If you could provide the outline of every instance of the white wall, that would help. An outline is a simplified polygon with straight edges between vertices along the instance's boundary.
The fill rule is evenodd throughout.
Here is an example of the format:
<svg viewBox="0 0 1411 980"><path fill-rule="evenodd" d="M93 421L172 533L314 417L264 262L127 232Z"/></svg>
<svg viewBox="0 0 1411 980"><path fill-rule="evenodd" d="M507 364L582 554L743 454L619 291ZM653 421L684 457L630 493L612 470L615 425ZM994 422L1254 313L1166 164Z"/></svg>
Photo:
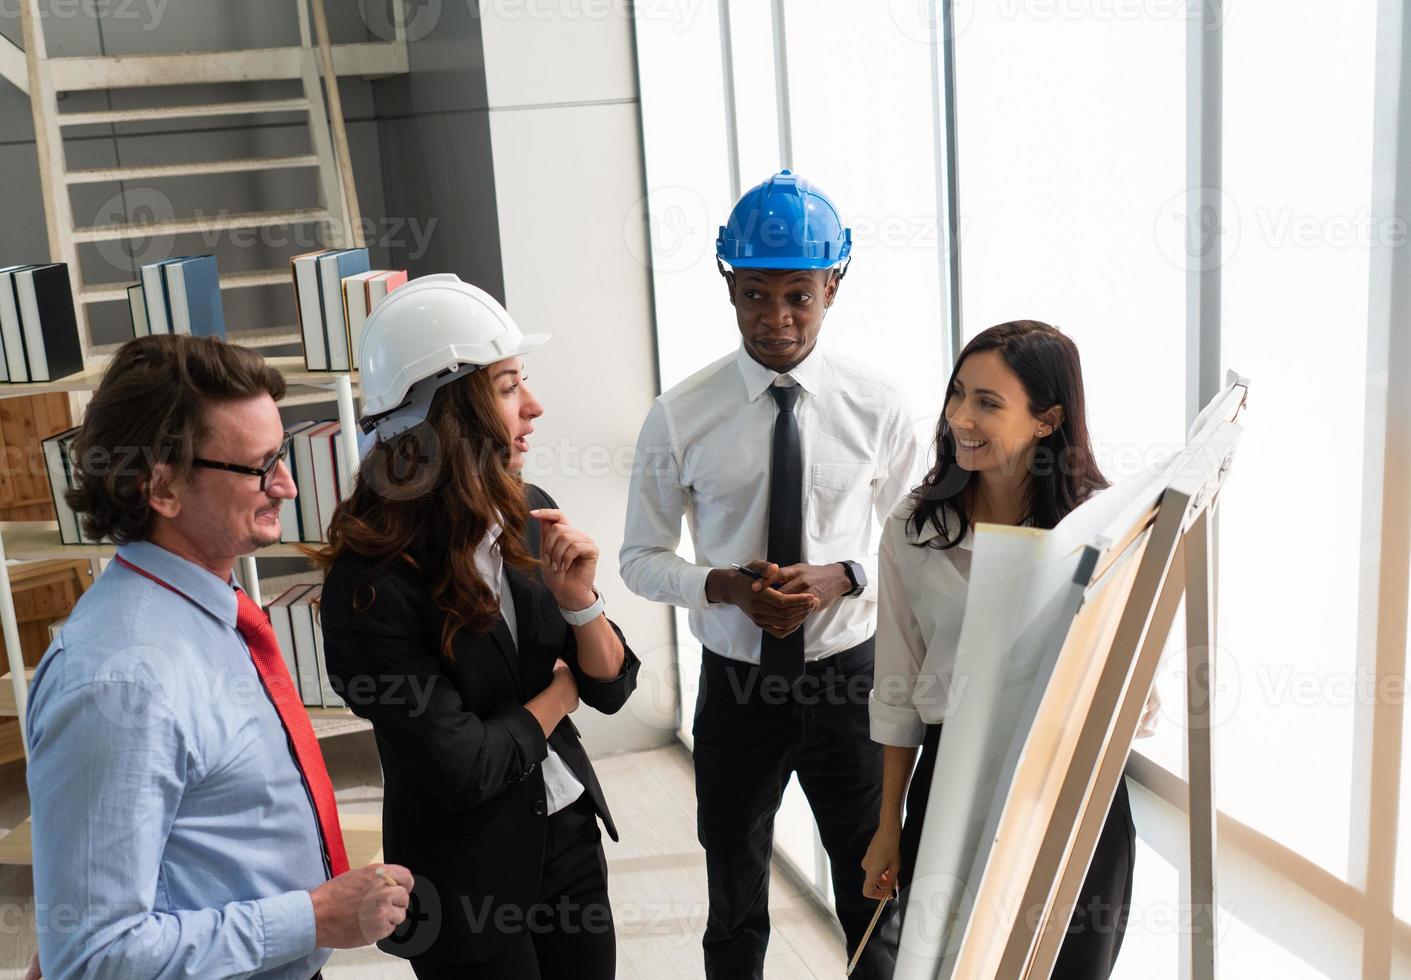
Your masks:
<svg viewBox="0 0 1411 980"><path fill-rule="evenodd" d="M585 707L574 716L591 751L599 753L666 745L674 735L677 703L669 609L633 596L621 582L617 564L636 431L657 391L650 275L636 257L646 254L645 225L635 218L644 189L631 19L618 13L572 16L573 7L536 16L510 5L484 5L482 17L492 154L506 305L524 330L552 332L554 341L525 361L531 386L546 408L537 424L525 476L555 496L574 525L590 533L601 548L598 581L610 613L644 663L639 689L619 716L605 717Z"/></svg>

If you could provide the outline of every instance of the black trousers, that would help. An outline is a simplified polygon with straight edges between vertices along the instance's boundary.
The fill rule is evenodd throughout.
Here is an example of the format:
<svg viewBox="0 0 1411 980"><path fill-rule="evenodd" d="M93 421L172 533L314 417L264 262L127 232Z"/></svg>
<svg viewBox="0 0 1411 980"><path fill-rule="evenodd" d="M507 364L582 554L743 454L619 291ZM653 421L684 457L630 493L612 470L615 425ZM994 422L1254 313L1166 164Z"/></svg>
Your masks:
<svg viewBox="0 0 1411 980"><path fill-rule="evenodd" d="M1070 920L1070 924L1050 980L1106 980L1112 972L1121 946L1131 904L1136 838L1125 779L1120 781L1102 830ZM913 877L942 727L936 724L928 726L922 752L908 792L902 837L899 882L905 903L905 891Z"/></svg>
<svg viewBox="0 0 1411 980"><path fill-rule="evenodd" d="M796 772L815 818L830 861L838 917L846 935L849 955L856 949L877 905L863 896L861 862L877 826L881 794L882 752L870 738L867 702L873 679L873 645L870 641L805 668L804 676L791 688L761 680L760 668L705 651L693 732L699 839L706 853L710 909L703 944L706 976L712 980L761 980L769 930L768 895L775 815L792 774ZM884 980L893 974L898 930L895 904L890 904L853 976L862 980Z"/></svg>
<svg viewBox="0 0 1411 980"><path fill-rule="evenodd" d="M503 954L493 961L461 964L429 963L414 957L410 962L418 980L613 980L616 960L615 934L607 890L607 872L596 815L586 793L581 798L548 818L545 864L538 903L526 911L525 928L510 938Z"/></svg>

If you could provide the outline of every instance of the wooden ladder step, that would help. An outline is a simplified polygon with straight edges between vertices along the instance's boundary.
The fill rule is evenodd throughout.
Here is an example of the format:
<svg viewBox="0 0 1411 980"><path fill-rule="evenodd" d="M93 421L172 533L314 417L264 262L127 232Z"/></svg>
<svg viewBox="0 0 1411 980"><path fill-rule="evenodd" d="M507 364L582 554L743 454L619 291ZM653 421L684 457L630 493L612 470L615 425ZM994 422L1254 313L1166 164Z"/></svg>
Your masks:
<svg viewBox="0 0 1411 980"><path fill-rule="evenodd" d="M292 281L290 269L286 266L276 269L226 274L220 277L221 290L277 285L289 285ZM109 283L86 286L79 292L79 301L85 303L95 303L127 300L127 288L134 283Z"/></svg>
<svg viewBox="0 0 1411 980"><path fill-rule="evenodd" d="M302 344L303 338L300 328L296 325L243 331L229 331L227 338L229 343L260 349L264 349Z"/></svg>
<svg viewBox="0 0 1411 980"><path fill-rule="evenodd" d="M235 159L168 164L74 170L65 172L65 179L69 184L216 174L316 167L321 163L317 154Z"/></svg>
<svg viewBox="0 0 1411 980"><path fill-rule="evenodd" d="M203 216L148 223L127 223L75 228L71 239L77 243L84 243L122 239L175 235L231 229L314 223L328 219L332 214L325 208L309 208L292 210L260 212L224 212Z"/></svg>
<svg viewBox="0 0 1411 980"><path fill-rule="evenodd" d="M310 104L306 97L283 99L215 103L70 113L61 113L56 116L59 126L73 126L190 118L302 111L308 111Z"/></svg>

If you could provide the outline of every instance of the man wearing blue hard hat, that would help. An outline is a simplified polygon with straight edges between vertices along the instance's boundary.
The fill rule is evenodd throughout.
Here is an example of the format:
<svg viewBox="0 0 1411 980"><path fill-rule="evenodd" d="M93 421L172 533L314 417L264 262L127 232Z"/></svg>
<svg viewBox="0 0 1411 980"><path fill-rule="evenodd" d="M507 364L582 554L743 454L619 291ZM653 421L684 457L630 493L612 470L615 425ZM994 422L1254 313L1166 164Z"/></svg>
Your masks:
<svg viewBox="0 0 1411 980"><path fill-rule="evenodd" d="M882 772L881 747L869 738L868 695L872 683L876 596L874 532L900 497L919 481L917 447L903 398L885 379L816 345L826 313L835 300L851 254L851 236L827 195L786 169L748 192L734 208L717 241L717 256L741 337L740 347L657 398L639 436L620 565L624 580L637 594L689 609L690 628L705 649L693 732L700 842L706 850L710 907L703 945L708 978L761 978L769 932L768 893L775 816L790 778L797 773L831 861L836 907L851 953L861 942L877 905L861 896L862 860L877 824ZM898 941L895 907L887 906L853 975L889 979ZM677 556L683 516L690 522L695 562Z"/></svg>

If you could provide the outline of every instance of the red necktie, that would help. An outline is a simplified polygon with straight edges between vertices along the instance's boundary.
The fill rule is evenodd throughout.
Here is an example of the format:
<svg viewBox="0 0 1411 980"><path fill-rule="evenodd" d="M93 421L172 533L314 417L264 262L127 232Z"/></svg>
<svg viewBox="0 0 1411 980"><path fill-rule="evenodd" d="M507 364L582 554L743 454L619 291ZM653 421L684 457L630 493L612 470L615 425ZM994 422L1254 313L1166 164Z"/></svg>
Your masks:
<svg viewBox="0 0 1411 980"><path fill-rule="evenodd" d="M332 876L336 876L350 870L338 816L334 791L311 723L281 655L273 628L263 610L242 590L237 590L237 628L246 641L253 662L283 724L296 760L313 802ZM118 562L178 594L185 595L169 584L118 556Z"/></svg>

